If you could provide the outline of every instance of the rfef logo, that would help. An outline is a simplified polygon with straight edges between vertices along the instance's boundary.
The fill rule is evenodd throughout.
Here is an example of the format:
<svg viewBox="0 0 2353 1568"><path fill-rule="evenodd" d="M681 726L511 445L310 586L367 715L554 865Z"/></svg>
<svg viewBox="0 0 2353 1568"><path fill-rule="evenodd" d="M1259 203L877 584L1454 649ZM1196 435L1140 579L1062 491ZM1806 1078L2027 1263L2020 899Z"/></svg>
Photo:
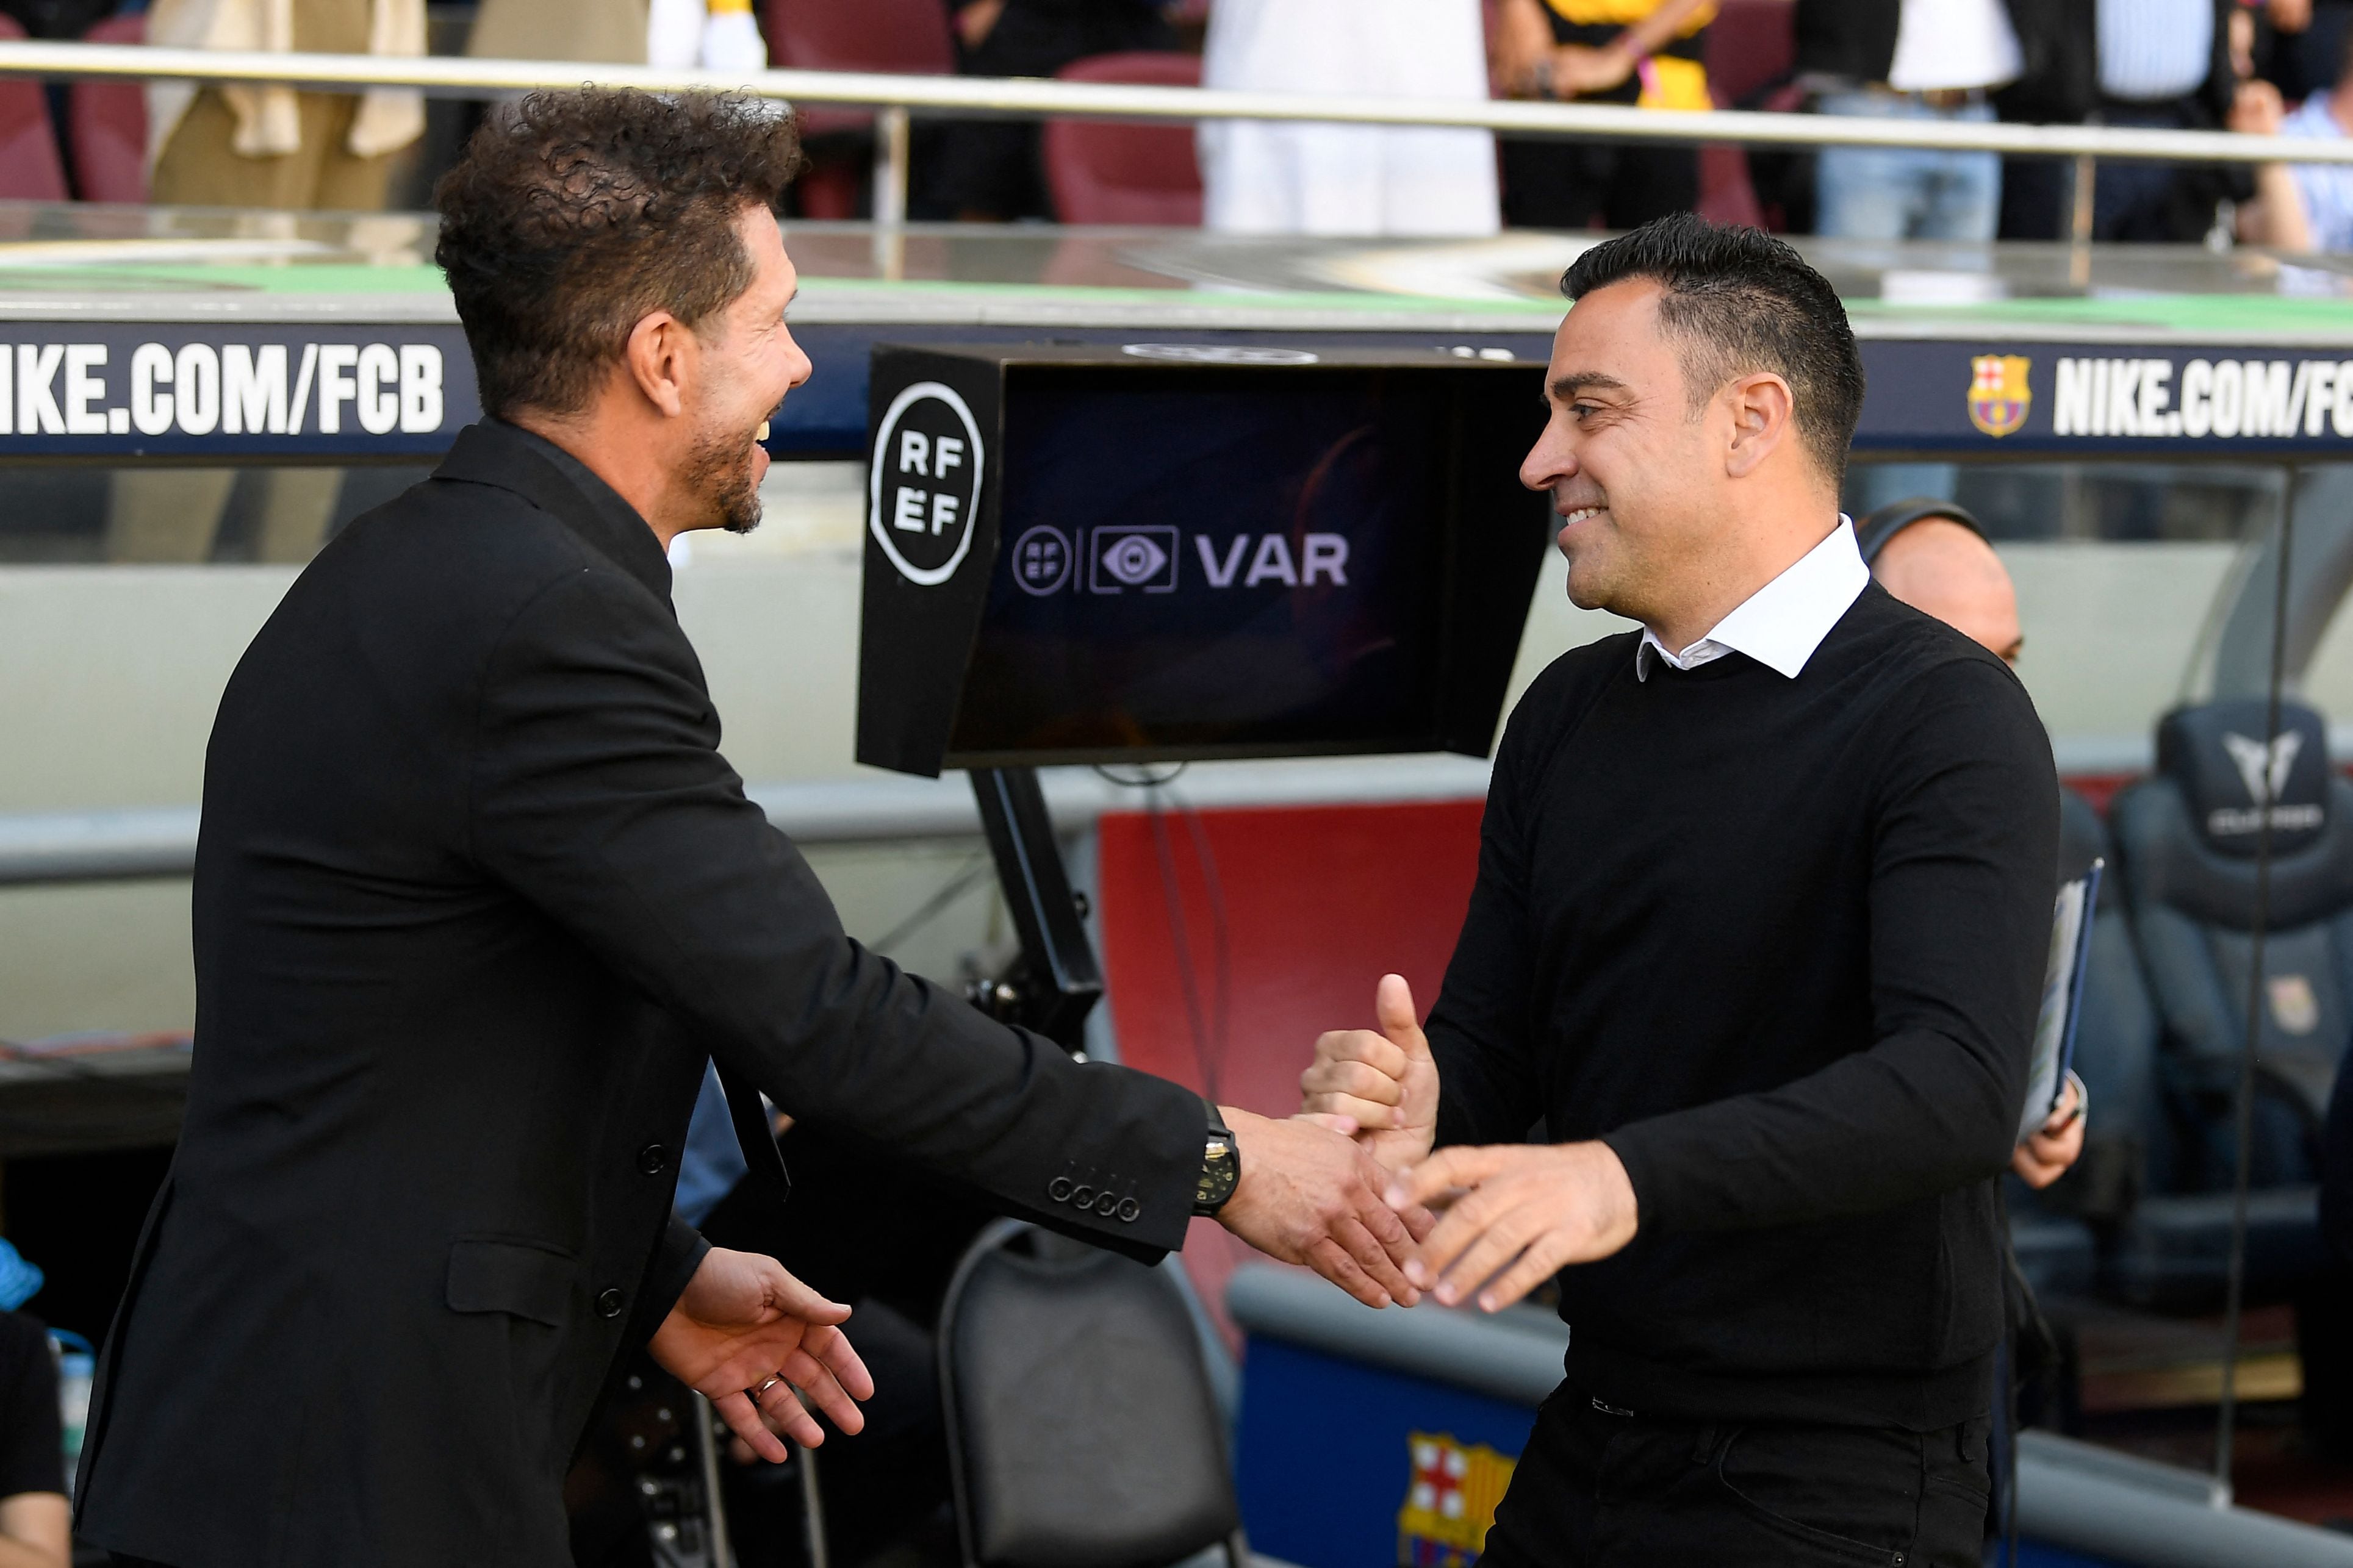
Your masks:
<svg viewBox="0 0 2353 1568"><path fill-rule="evenodd" d="M905 387L894 397L878 428L870 465L870 531L902 574L919 585L937 585L952 577L968 553L982 489L984 453L977 426L966 404L955 390L938 382L922 382Z"/></svg>
<svg viewBox="0 0 2353 1568"><path fill-rule="evenodd" d="M1055 593L1069 577L1071 566L1071 542L1060 531L1050 525L1038 525L1025 531L1015 543L1012 559L1015 580L1025 592L1040 596Z"/></svg>
<svg viewBox="0 0 2353 1568"><path fill-rule="evenodd" d="M1969 416L1974 426L1988 436L2001 437L2019 431L2025 425L2032 399L2030 383L2031 362L2022 355L1979 355L1971 360L1972 377L1968 402Z"/></svg>

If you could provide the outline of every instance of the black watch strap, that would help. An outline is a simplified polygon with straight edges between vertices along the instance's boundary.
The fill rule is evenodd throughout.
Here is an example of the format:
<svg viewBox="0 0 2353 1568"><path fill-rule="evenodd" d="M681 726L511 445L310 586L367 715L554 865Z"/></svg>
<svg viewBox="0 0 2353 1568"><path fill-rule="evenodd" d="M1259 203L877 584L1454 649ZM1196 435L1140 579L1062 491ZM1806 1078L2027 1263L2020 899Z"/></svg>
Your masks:
<svg viewBox="0 0 2353 1568"><path fill-rule="evenodd" d="M1197 1215L1208 1216L1217 1214L1232 1195L1240 1178L1239 1149L1217 1106L1205 1100L1207 1121L1204 1151L1192 1212Z"/></svg>

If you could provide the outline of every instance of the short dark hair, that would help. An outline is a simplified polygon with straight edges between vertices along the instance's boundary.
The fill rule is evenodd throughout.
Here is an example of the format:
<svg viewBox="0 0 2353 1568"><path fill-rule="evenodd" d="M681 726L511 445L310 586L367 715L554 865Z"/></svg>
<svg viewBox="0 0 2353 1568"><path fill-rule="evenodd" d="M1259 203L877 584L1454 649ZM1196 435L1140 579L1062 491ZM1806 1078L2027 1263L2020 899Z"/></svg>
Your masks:
<svg viewBox="0 0 2353 1568"><path fill-rule="evenodd" d="M481 407L495 416L522 406L569 414L586 405L638 321L660 308L692 327L738 297L750 283L754 267L734 226L747 205L777 212L802 161L796 128L781 107L743 94L652 94L622 89L532 93L491 113L434 193L442 221L435 258L446 274L475 363Z"/></svg>
<svg viewBox="0 0 2353 1568"><path fill-rule="evenodd" d="M1845 311L1832 286L1788 245L1756 228L1713 224L1691 213L1677 213L1588 249L1563 273L1560 290L1573 301L1610 284L1633 279L1651 279L1662 289L1658 318L1681 342L1680 359L1695 414L1728 380L1764 370L1778 374L1790 385L1798 431L1810 455L1834 484L1841 479L1865 390L1862 365Z"/></svg>

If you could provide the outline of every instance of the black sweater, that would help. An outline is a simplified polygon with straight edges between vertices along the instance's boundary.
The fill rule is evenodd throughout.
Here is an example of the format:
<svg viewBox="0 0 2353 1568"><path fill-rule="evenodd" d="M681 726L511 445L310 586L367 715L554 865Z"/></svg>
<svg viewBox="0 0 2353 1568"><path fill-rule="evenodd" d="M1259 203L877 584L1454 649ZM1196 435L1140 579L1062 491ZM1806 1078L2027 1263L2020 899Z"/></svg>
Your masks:
<svg viewBox="0 0 2353 1568"><path fill-rule="evenodd" d="M2056 850L2055 778L2047 740L2024 690L1999 659L1870 585L1793 680L1736 652L1686 674L1658 661L1638 683L1632 633L1569 652L1541 675L1514 712L1496 760L1472 903L1428 1031L1441 1079L1440 1143L1519 1142L1541 1118L1555 1142L1602 1137L1622 1159L1640 1202L1640 1235L1620 1256L1562 1274L1572 1384L1637 1413L1704 1420L1821 1420L1936 1428L1986 1411L2002 1298L1995 1177L2011 1151L2049 937Z"/></svg>

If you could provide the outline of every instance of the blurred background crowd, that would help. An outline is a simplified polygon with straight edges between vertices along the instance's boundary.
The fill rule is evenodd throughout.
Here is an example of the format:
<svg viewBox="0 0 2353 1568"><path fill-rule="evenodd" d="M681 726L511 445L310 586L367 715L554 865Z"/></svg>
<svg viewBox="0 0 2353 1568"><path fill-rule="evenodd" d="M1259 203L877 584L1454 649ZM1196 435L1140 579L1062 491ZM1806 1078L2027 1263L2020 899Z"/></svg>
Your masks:
<svg viewBox="0 0 2353 1568"><path fill-rule="evenodd" d="M2334 140L2353 122L2344 66L2353 0L0 0L0 35L198 47L631 62L749 71L760 66L1187 85L1284 93L1571 100L1662 110L1715 108L1922 120L2214 130ZM2111 162L2082 193L2066 160L1865 147L1795 154L1618 142L1495 138L1483 132L1225 121L1186 127L919 120L913 137L907 216L920 220L1198 223L1213 231L1400 236L1631 226L1674 209L1790 232L1866 238L2056 239L2088 226L2091 238L2330 250L2353 247L2353 170L2301 164L2185 167ZM1 196L353 210L418 206L481 110L385 89L352 97L267 88L0 85ZM817 219L870 216L876 134L871 112L816 109L804 117L813 160L795 195L800 216Z"/></svg>

